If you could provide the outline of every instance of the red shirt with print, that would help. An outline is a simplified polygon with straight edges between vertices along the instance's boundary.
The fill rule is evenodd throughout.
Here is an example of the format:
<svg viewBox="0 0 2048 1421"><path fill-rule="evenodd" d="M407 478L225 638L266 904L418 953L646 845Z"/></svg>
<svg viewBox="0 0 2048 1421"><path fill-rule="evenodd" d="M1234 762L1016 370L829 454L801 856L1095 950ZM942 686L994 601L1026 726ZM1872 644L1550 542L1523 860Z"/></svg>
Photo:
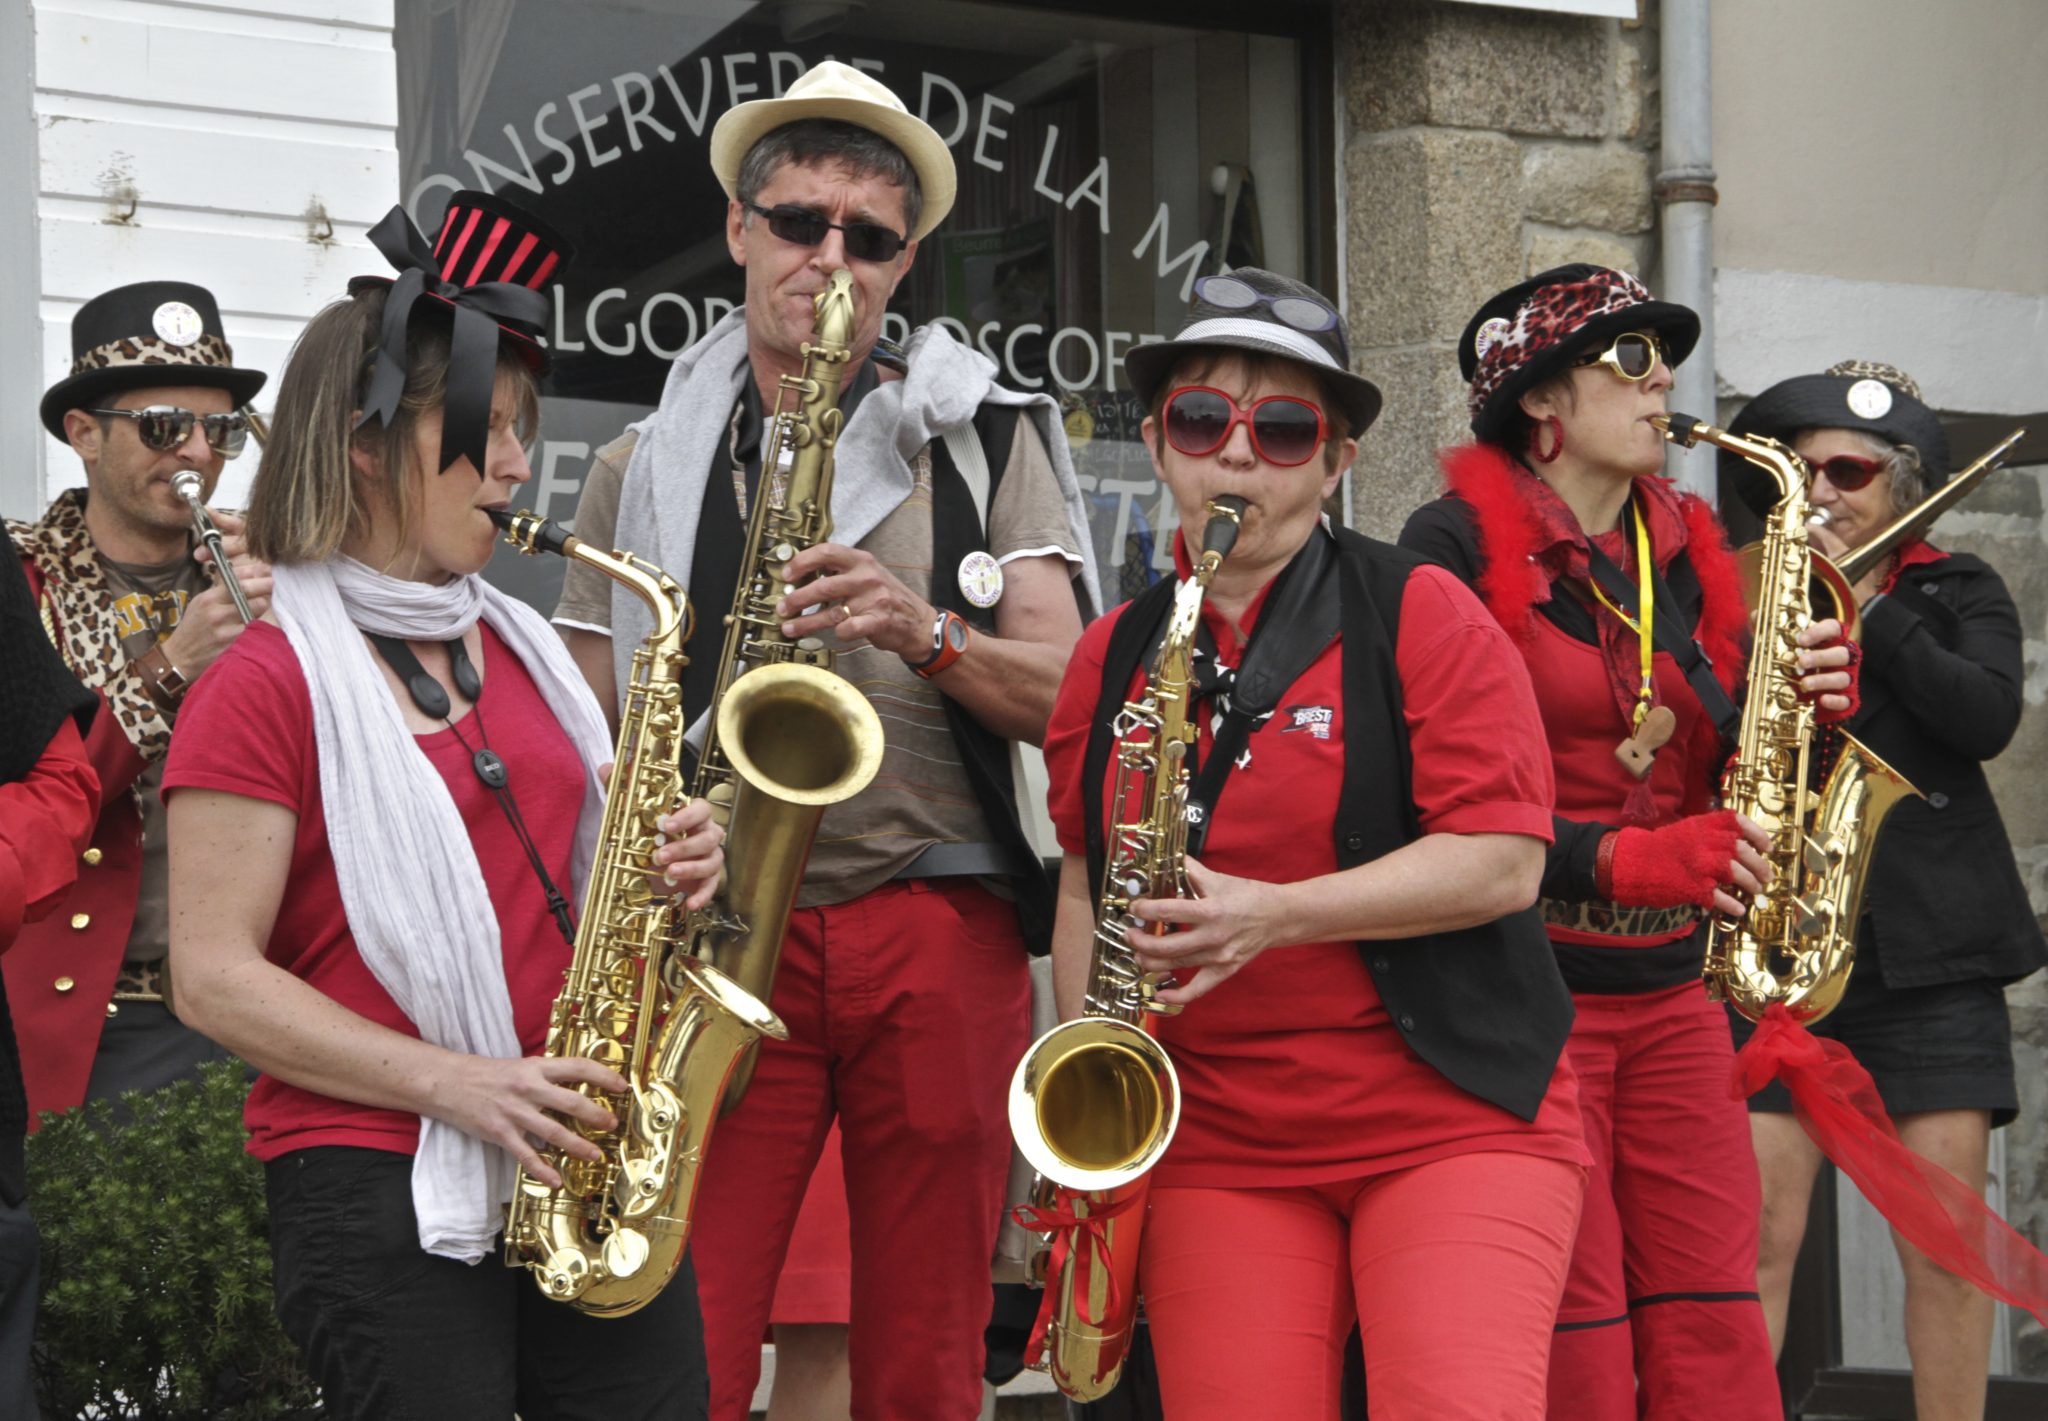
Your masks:
<svg viewBox="0 0 2048 1421"><path fill-rule="evenodd" d="M370 971L357 949L345 914L326 832L309 691L294 649L275 625L253 623L195 685L182 706L164 780L165 798L184 788L215 790L282 805L297 816L289 872L266 951L268 959L370 1021L415 1038L420 1033ZM532 865L452 729L415 738L445 782L462 817L499 919L505 975L522 1052L538 1054L571 952L548 912ZM581 760L523 666L493 630L482 626L482 712L491 747L504 759L524 819L552 878L566 887L585 780ZM417 1147L419 1116L320 1095L263 1074L252 1090L245 1111L252 1155L265 1160L315 1145L356 1145L410 1155ZM479 741L478 711L473 709L457 726L473 747Z"/></svg>
<svg viewBox="0 0 2048 1421"><path fill-rule="evenodd" d="M1242 1187L1312 1184L1387 1172L1473 1151L1504 1150L1585 1163L1573 1076L1561 1057L1537 1119L1530 1124L1457 1088L1410 1051L1388 1017L1356 942L1308 943L1266 951L1180 1014L1150 1020L1178 1069L1184 1102L1180 1126L1154 1177L1165 1186ZM1396 658L1413 763L1413 794L1424 832L1551 835L1551 775L1526 674L1504 634L1465 587L1441 568L1421 567L1405 583ZM1333 829L1344 767L1340 637L1288 689L1274 715L1249 738L1250 761L1232 772L1215 808L1201 862L1224 873L1278 884L1338 872ZM1121 607L1086 629L1062 683L1045 740L1052 820L1066 853L1086 855L1080 777L1108 641ZM1243 636L1256 624L1270 584L1247 611L1242 631L1205 604L1204 619L1223 665L1237 665ZM1206 758L1212 744L1208 707L1202 704L1198 752ZM1107 813L1114 773L1114 755L1102 789ZM1144 691L1142 670L1128 689L1133 699Z"/></svg>

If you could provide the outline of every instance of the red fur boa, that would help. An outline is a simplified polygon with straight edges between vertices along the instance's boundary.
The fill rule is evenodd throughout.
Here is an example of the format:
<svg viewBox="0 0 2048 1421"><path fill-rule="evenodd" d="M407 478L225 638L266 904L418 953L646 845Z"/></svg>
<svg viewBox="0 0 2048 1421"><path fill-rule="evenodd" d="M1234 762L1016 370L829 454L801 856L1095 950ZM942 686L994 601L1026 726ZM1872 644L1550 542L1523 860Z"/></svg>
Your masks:
<svg viewBox="0 0 2048 1421"><path fill-rule="evenodd" d="M1549 598L1547 573L1533 558L1542 537L1541 525L1516 484L1528 475L1505 453L1489 445L1477 444L1446 449L1440 456L1448 488L1471 508L1483 564L1478 589L1483 603L1512 638L1525 643L1534 635L1535 606ZM1713 664L1715 678L1732 695L1744 663L1748 613L1743 599L1739 570L1712 507L1697 497L1665 488L1675 501L1686 529L1688 556L1702 590L1702 611L1695 635Z"/></svg>

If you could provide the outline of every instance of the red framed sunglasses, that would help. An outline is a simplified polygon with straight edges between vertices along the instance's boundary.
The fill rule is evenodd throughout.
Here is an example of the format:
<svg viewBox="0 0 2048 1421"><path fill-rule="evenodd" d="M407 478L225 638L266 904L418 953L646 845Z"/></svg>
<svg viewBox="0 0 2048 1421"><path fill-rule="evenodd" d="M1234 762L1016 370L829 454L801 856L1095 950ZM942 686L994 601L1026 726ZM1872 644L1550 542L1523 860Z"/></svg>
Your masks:
<svg viewBox="0 0 2048 1421"><path fill-rule="evenodd" d="M1846 454L1839 454L1818 462L1807 460L1810 472L1809 485L1812 479L1824 474L1835 489L1845 492L1854 492L1865 487L1887 467L1884 461Z"/></svg>
<svg viewBox="0 0 2048 1421"><path fill-rule="evenodd" d="M1180 387L1169 396L1163 412L1166 441L1181 454L1196 458L1212 454L1223 446L1238 423L1246 424L1253 448L1264 461L1277 467L1295 467L1308 461L1328 435L1323 411L1314 403L1289 395L1270 395L1255 401L1247 408L1240 407L1228 393L1207 386Z"/></svg>

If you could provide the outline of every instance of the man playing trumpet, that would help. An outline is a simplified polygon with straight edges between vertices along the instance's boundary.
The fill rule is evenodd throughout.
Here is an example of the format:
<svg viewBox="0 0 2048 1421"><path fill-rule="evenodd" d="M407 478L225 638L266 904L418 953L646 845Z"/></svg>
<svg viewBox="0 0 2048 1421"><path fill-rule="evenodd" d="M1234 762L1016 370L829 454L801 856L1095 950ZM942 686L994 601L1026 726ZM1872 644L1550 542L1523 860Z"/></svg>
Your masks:
<svg viewBox="0 0 2048 1421"><path fill-rule="evenodd" d="M235 366L212 292L191 283L158 281L121 286L86 302L72 319L72 367L40 400L41 423L79 455L86 486L61 492L37 522L8 524L45 626L69 667L104 702L85 743L102 785L102 808L74 888L60 908L26 929L4 960L31 1115L133 1090L156 1090L222 1053L179 1023L166 1005L167 860L160 778L179 704L186 690L240 634L245 622L195 537L194 512L172 487L180 475L197 474L202 498L210 496L225 463L245 445L247 422L236 411L263 387L265 373ZM240 518L219 513L224 549L254 617L268 606L270 569L244 555Z"/></svg>

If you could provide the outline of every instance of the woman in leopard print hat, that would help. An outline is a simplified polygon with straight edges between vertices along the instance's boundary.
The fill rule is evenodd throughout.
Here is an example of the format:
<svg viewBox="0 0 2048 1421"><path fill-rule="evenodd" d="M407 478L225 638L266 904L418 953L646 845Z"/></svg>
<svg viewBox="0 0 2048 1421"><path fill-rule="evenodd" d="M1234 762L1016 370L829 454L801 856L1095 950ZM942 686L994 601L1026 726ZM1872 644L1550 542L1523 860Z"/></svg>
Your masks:
<svg viewBox="0 0 2048 1421"><path fill-rule="evenodd" d="M1899 802L1878 839L1852 977L1842 1004L1812 1031L1844 1043L1866 1067L1905 1144L1981 1193L1987 1173L1989 1132L2014 1120L2018 1107L2005 985L2048 963L2048 955L1982 765L2012 740L2023 710L2023 636L2016 605L1996 571L1981 559L1913 538L1857 583L1865 675L1852 733L1923 792ZM1817 549L1834 556L1867 543L1951 474L1947 435L1912 379L1896 367L1846 360L1819 374L1796 376L1765 389L1735 417L1735 430L1787 441L1812 470L1809 498L1829 519L1809 535ZM1906 1326L1918 1415L1982 1414L1994 1307L1990 1297L1902 1242ZM1775 1082L1750 1099L1751 1125L1767 1205L1758 1280L1774 1335L1782 1338L1793 1268L1821 1155L1793 1115L1789 1093ZM1746 1021L1730 1014L1739 1044L1752 1033ZM1737 483L1747 502L1758 502L1752 487Z"/></svg>
<svg viewBox="0 0 2048 1421"><path fill-rule="evenodd" d="M1733 1055L1722 1014L1701 989L1706 913L1740 914L1768 874L1760 828L1713 803L1744 660L1748 621L1734 564L1711 508L1662 479L1664 439L1648 419L1665 411L1672 369L1690 353L1700 326L1692 310L1657 300L1629 274L1581 264L1548 270L1488 300L1466 325L1459 351L1477 443L1446 452L1447 494L1412 516L1401 540L1471 583L1521 650L1540 705L1556 782L1555 834L1538 905L1577 1012L1567 1052L1578 1075L1592 1173L1550 1359L1550 1415L1580 1421L1761 1421L1781 1415L1770 1345L1754 1282L1760 1191L1742 1107L1727 1097ZM1850 654L1832 623L1812 630L1805 688L1829 715L1850 709Z"/></svg>

